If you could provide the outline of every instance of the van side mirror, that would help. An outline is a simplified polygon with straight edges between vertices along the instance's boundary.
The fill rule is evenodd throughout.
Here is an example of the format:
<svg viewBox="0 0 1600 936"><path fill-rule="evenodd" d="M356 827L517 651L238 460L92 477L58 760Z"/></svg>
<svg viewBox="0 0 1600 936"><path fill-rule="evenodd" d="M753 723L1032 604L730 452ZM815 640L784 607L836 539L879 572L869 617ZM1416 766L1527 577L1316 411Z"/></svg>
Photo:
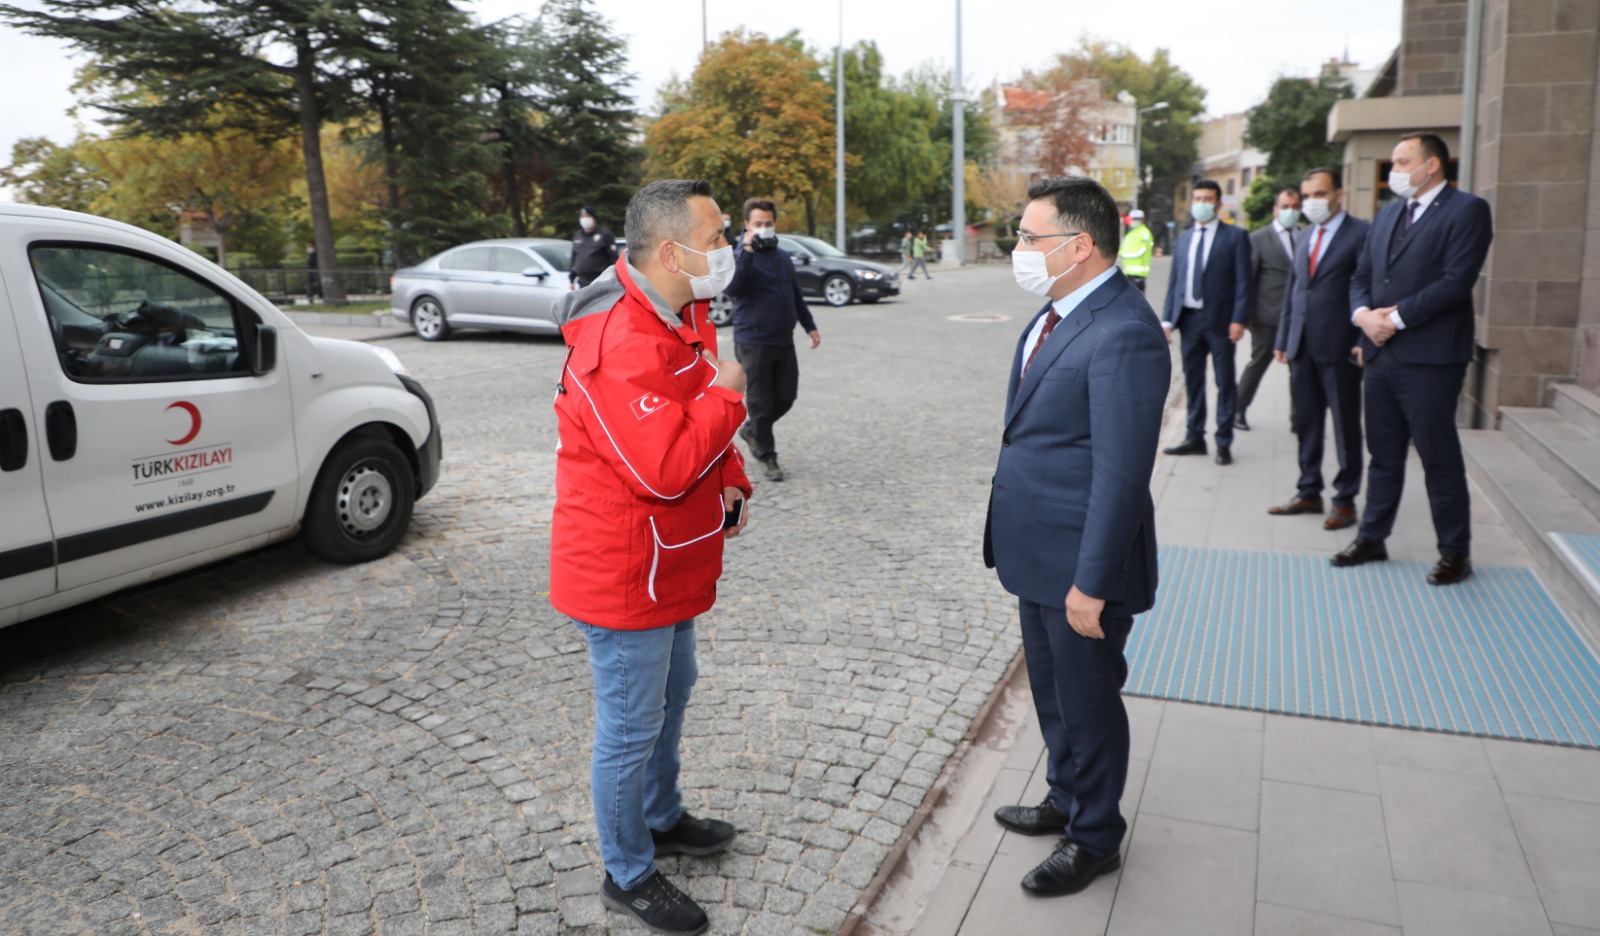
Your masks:
<svg viewBox="0 0 1600 936"><path fill-rule="evenodd" d="M254 376L261 376L272 371L276 365L278 345L276 326L262 324L255 327L255 342L252 372Z"/></svg>

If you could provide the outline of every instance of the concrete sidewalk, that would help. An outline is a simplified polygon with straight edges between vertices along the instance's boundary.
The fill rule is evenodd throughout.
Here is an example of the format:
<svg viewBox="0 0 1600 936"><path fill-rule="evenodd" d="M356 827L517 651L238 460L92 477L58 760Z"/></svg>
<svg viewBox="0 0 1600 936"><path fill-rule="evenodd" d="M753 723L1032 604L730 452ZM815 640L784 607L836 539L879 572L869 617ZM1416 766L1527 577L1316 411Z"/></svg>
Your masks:
<svg viewBox="0 0 1600 936"><path fill-rule="evenodd" d="M1122 808L1131 825L1123 846L1124 867L1076 896L1038 900L1020 890L1021 877L1051 852L1056 840L1007 834L990 816L1003 803L1037 804L1046 794L1042 745L1022 672L997 696L989 726L949 778L946 796L866 915L866 930L882 936L1001 936L1088 934L1218 936L1470 936L1474 934L1600 936L1600 751L1411 731L1140 698L1127 698L1133 737L1131 770ZM1162 544L1331 556L1353 538L1353 530L1324 532L1320 516L1270 517L1265 509L1291 496L1298 473L1295 440L1288 430L1287 368L1272 367L1250 412L1255 430L1236 434L1233 466L1217 467L1209 457L1160 458L1152 481ZM1396 532L1388 542L1392 559L1432 562L1436 555L1422 472L1413 454ZM1480 566L1529 566L1530 556L1473 486L1474 561ZM1182 409L1169 414L1163 446L1182 441ZM1327 479L1335 466L1330 440Z"/></svg>

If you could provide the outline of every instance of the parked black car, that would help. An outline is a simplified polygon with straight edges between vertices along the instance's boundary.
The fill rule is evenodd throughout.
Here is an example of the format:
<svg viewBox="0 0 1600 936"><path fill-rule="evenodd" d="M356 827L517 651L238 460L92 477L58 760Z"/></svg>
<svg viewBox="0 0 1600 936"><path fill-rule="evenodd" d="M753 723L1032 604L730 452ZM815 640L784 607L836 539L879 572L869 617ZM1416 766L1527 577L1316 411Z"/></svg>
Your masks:
<svg viewBox="0 0 1600 936"><path fill-rule="evenodd" d="M821 297L829 306L840 307L855 301L871 304L886 296L897 296L900 291L900 280L893 267L845 254L831 244L817 238L802 235L780 234L778 238L780 247L789 252L794 262L802 293L810 297Z"/></svg>

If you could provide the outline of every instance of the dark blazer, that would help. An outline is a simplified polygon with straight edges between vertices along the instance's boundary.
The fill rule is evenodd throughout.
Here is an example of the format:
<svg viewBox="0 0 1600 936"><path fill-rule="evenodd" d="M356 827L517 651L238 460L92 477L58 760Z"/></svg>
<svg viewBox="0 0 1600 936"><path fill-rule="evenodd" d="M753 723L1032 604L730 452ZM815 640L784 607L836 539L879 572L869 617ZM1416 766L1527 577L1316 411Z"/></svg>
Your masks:
<svg viewBox="0 0 1600 936"><path fill-rule="evenodd" d="M1156 539L1150 485L1172 360L1158 320L1142 294L1118 270L1053 329L1018 386L1023 351L1036 315L1019 341L1010 374L1004 432L992 488L984 542L985 564L997 570L1003 586L1011 593L1043 605L1062 608L1070 586L1106 602L1106 615L1130 616L1151 608L1157 584Z"/></svg>
<svg viewBox="0 0 1600 936"><path fill-rule="evenodd" d="M1205 322L1216 332L1225 333L1229 324L1246 324L1248 320L1251 273L1250 244L1247 234L1235 225L1219 223L1204 271L1200 298L1204 305ZM1188 279L1188 259L1194 231L1193 227L1179 235L1174 249L1167 294L1162 319L1174 327L1178 325L1183 306L1184 285Z"/></svg>
<svg viewBox="0 0 1600 936"><path fill-rule="evenodd" d="M1292 257L1285 252L1274 221L1249 234L1251 250L1251 263L1249 280L1251 289L1248 323L1253 326L1278 326L1284 305L1284 298L1289 280ZM1291 231L1291 238L1297 242L1305 228L1297 228Z"/></svg>
<svg viewBox="0 0 1600 936"><path fill-rule="evenodd" d="M1349 305L1350 284L1369 236L1370 224L1346 213L1337 231L1325 242L1314 278L1309 272L1310 251L1315 244L1315 227L1308 227L1297 242L1282 322L1278 331L1275 350L1284 351L1291 361L1305 356L1320 363L1336 363L1349 357L1361 336L1360 329L1352 323Z"/></svg>
<svg viewBox="0 0 1600 936"><path fill-rule="evenodd" d="M1360 342L1368 360L1382 353L1394 355L1394 360L1414 364L1462 364L1471 361L1474 332L1474 313L1472 293L1493 238L1491 211L1486 201L1447 184L1398 247L1392 264L1388 255L1406 202L1398 199L1382 210L1373 225L1350 286L1349 309L1397 307L1404 326L1380 350L1363 334Z"/></svg>

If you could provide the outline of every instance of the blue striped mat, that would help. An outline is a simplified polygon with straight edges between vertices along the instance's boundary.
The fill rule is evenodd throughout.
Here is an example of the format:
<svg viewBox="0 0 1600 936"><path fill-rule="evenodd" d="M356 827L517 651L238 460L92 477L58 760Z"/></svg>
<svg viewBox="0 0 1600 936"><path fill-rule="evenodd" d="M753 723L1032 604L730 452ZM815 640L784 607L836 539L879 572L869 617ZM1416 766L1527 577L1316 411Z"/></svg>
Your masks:
<svg viewBox="0 0 1600 936"><path fill-rule="evenodd" d="M1440 589L1425 584L1426 564L1393 561L1335 570L1324 557L1167 546L1160 551L1161 584L1156 606L1137 621L1127 647L1130 670L1127 694L1371 724L1600 748L1600 661L1564 617L1529 569L1479 566L1465 583Z"/></svg>

